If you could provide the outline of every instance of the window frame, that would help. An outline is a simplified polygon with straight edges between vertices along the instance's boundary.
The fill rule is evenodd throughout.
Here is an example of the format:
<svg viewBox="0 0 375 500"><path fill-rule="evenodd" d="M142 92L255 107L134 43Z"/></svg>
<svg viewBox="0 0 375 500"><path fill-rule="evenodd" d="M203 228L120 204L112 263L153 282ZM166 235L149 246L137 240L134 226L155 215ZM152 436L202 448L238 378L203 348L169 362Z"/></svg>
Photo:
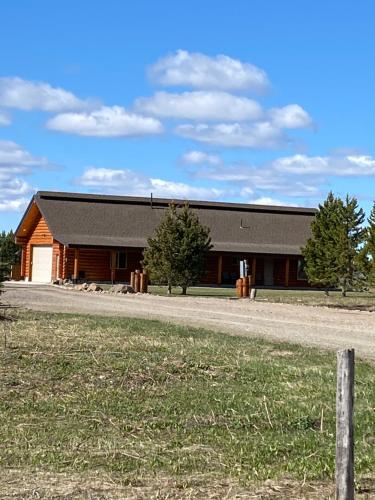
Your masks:
<svg viewBox="0 0 375 500"><path fill-rule="evenodd" d="M127 269L128 265L128 258L126 250L117 250L116 253L115 265L115 269L122 270L123 270ZM124 266L121 266L120 268L120 255L123 254L124 256Z"/></svg>

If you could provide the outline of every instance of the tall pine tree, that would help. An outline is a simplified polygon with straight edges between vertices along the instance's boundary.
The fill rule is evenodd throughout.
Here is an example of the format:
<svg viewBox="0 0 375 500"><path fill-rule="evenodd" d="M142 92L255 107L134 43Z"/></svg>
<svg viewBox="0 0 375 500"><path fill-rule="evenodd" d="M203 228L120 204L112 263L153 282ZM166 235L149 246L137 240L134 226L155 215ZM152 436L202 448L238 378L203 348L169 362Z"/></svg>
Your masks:
<svg viewBox="0 0 375 500"><path fill-rule="evenodd" d="M375 202L374 202L370 216L368 219L368 226L366 229L366 240L362 254L363 255L364 263L367 269L368 281L369 286L375 286Z"/></svg>
<svg viewBox="0 0 375 500"><path fill-rule="evenodd" d="M311 227L312 236L308 241L302 252L305 262L305 269L308 279L311 284L318 285L325 288L328 294L328 289L337 285L337 278L335 273L336 261L336 229L339 219L340 200L334 197L333 193L330 192L323 204L319 208Z"/></svg>
<svg viewBox="0 0 375 500"><path fill-rule="evenodd" d="M180 210L174 204L170 205L162 221L156 230L154 237L148 240L148 246L144 252L143 265L153 280L167 285L169 294L173 286L181 286L182 294L186 294L187 288L197 283L204 272L206 256L211 247L210 230L202 225L197 216L186 203Z"/></svg>
<svg viewBox="0 0 375 500"><path fill-rule="evenodd" d="M328 289L332 287L340 287L344 297L349 289L358 288L363 284L365 276L365 269L363 259L361 259L361 247L365 239L365 231L363 224L365 217L363 210L358 207L357 199L347 196L344 202L330 192L325 202L320 206L312 225L312 235L302 252L306 263L306 272L310 283L324 287L328 294Z"/></svg>
<svg viewBox="0 0 375 500"><path fill-rule="evenodd" d="M361 252L366 236L366 230L363 226L365 219L365 214L362 208L359 208L357 198L347 195L345 201L340 203L340 223L337 229L338 238L336 250L337 261L336 272L338 280L338 284L344 297L349 289L358 289L362 287L366 280L366 272L361 256Z"/></svg>

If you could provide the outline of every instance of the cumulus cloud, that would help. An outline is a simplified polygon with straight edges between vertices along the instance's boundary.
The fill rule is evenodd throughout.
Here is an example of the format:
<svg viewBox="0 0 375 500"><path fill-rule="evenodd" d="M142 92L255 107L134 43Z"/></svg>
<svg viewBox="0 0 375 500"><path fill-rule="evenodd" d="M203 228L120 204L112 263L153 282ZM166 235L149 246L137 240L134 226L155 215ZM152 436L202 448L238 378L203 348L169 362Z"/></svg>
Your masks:
<svg viewBox="0 0 375 500"><path fill-rule="evenodd" d="M32 168L53 169L57 167L45 157L36 157L15 142L6 140L0 140L0 173L9 172L13 174L16 173L30 173Z"/></svg>
<svg viewBox="0 0 375 500"><path fill-rule="evenodd" d="M0 77L0 106L19 109L28 111L33 110L38 110L56 112L68 110L76 110L86 108L89 103L80 99L70 92L58 87L53 87L49 84L44 82L37 82L25 80L17 77Z"/></svg>
<svg viewBox="0 0 375 500"><path fill-rule="evenodd" d="M258 149L270 149L285 146L287 139L281 130L270 122L265 121L252 124L228 123L223 123L211 125L203 124L191 125L193 124L186 124L178 126L175 130L178 135L204 143L227 147L242 147Z"/></svg>
<svg viewBox="0 0 375 500"><path fill-rule="evenodd" d="M6 113L0 110L0 126L7 126L11 124L11 119L8 113Z"/></svg>
<svg viewBox="0 0 375 500"><path fill-rule="evenodd" d="M375 176L375 158L371 156L365 155L327 156L311 156L296 154L297 155L279 158L272 162L272 167L277 171L292 174L311 176L312 175L338 176L342 177L361 176Z"/></svg>
<svg viewBox="0 0 375 500"><path fill-rule="evenodd" d="M49 169L56 166L43 157L37 157L33 155L23 147L12 141L0 140L0 211L18 211L25 208L34 189L23 177L23 175L31 174L35 169Z"/></svg>
<svg viewBox="0 0 375 500"><path fill-rule="evenodd" d="M196 91L192 92L185 92L180 94L164 92L157 92L154 96L146 98L138 98L135 103L136 109L148 114L164 117L197 120L222 120L231 121L256 120L261 118L263 112L261 107L257 102L246 97L240 97L225 92L217 91Z"/></svg>
<svg viewBox="0 0 375 500"><path fill-rule="evenodd" d="M149 177L128 169L114 169L90 167L85 170L82 176L75 180L76 184L94 189L103 192L120 193L126 195L149 196L151 192L158 197L163 197L179 199L218 199L222 194L224 190L189 185L184 183Z"/></svg>
<svg viewBox="0 0 375 500"><path fill-rule="evenodd" d="M201 53L190 53L187 51L179 50L176 52L168 55L160 59L149 68L149 76L151 80L164 86L186 86L204 89L237 90L242 90L263 91L268 88L269 84L267 74L261 69L249 63L245 63L224 55L218 55L213 58Z"/></svg>
<svg viewBox="0 0 375 500"><path fill-rule="evenodd" d="M90 112L72 113L65 113L59 114L51 119L47 123L47 128L62 132L86 136L105 137L122 137L152 135L163 133L163 127L160 121L154 118L144 116L126 111L123 107L117 106L110 107L104 106L99 109Z"/></svg>
<svg viewBox="0 0 375 500"><path fill-rule="evenodd" d="M279 206L298 206L298 205L285 202L278 199L273 198L271 197L263 196L258 198L250 200L249 201L250 204L262 205Z"/></svg>
<svg viewBox="0 0 375 500"><path fill-rule="evenodd" d="M218 165L222 164L222 160L218 155L210 154L200 151L193 150L189 151L182 155L181 160L182 163L188 165L200 165L204 164L209 165Z"/></svg>
<svg viewBox="0 0 375 500"><path fill-rule="evenodd" d="M296 104L292 104L284 107L278 108L274 108L269 111L270 116L272 121L276 127L290 129L305 128L313 125L313 121L309 114L300 106Z"/></svg>

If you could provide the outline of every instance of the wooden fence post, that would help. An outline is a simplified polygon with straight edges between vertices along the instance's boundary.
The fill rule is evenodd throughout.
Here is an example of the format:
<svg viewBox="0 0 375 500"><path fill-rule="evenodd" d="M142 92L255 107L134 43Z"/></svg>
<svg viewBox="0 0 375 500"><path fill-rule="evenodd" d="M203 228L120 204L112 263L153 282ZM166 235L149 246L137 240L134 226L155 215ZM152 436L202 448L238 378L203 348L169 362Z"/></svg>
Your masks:
<svg viewBox="0 0 375 500"><path fill-rule="evenodd" d="M353 424L354 402L354 349L348 349L337 352L337 383L336 406L336 500L354 500L354 435Z"/></svg>

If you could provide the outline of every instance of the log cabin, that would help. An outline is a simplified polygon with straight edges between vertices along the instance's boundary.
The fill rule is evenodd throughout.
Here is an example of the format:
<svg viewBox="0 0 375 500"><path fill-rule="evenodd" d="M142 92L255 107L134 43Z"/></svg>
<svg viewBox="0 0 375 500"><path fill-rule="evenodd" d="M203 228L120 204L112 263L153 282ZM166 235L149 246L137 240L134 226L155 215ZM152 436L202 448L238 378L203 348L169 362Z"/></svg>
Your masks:
<svg viewBox="0 0 375 500"><path fill-rule="evenodd" d="M36 193L31 200L15 233L16 241L22 248L21 275L22 280L44 283L57 279L66 279L74 281L129 282L131 272L141 268L142 253L172 200L155 198L82 194L40 191ZM310 226L317 210L311 208L270 206L200 201L192 201L188 204L197 213L201 223L210 228L213 248L207 256L205 273L200 284L211 285L233 285L239 276L239 261L247 258L254 285L269 287L308 287L303 267L301 249L310 235ZM175 204L186 203L180 200L174 200Z"/></svg>

